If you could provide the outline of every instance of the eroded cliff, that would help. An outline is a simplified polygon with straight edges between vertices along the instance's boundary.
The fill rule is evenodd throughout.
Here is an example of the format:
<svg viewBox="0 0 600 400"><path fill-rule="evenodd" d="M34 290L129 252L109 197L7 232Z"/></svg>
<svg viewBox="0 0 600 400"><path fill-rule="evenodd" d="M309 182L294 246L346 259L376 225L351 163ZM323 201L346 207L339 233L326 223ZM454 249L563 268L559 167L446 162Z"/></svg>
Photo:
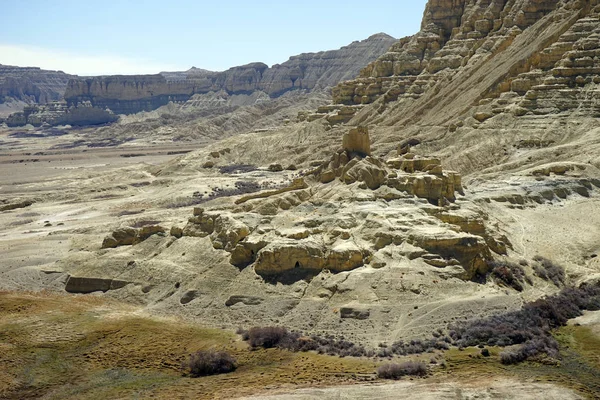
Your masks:
<svg viewBox="0 0 600 400"><path fill-rule="evenodd" d="M308 90L333 86L343 80L356 76L361 69L386 51L395 40L386 34L376 34L363 41L358 41L337 50L314 53L307 53L292 57L286 63L274 65L271 69L265 63L253 63L232 68L223 72L214 72L193 68L185 73L170 72L154 75L130 76L113 76L84 79L72 79L68 84L65 96L68 105L72 106L87 100L95 107L108 108L116 114L128 114L155 109L171 101L175 102L186 101L194 94L202 94L224 90L229 94L250 94L257 91L263 91L273 98L291 90Z"/></svg>
<svg viewBox="0 0 600 400"><path fill-rule="evenodd" d="M42 104L62 99L69 80L75 76L59 71L50 71L32 67L20 67L4 65L0 65L0 103L13 99L22 101L26 103L35 103Z"/></svg>

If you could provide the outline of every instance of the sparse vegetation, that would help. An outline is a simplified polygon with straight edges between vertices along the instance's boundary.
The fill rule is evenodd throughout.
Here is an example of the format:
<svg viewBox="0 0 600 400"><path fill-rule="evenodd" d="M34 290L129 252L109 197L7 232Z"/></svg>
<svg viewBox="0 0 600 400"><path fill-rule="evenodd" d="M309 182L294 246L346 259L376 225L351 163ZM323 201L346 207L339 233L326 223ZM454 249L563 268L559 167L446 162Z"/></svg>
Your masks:
<svg viewBox="0 0 600 400"><path fill-rule="evenodd" d="M378 368L377 373L378 377L384 379L392 379L397 380L404 376L423 376L427 375L427 367L423 362L408 361L403 363L399 364L392 363L383 365Z"/></svg>
<svg viewBox="0 0 600 400"><path fill-rule="evenodd" d="M271 348L280 346L286 341L290 342L290 333L284 327L253 327L248 332L248 341L251 347L256 347Z"/></svg>
<svg viewBox="0 0 600 400"><path fill-rule="evenodd" d="M183 368L187 374L193 377L221 374L234 371L237 367L236 360L228 353L224 351L208 350L202 350L192 354L191 354L189 359L183 364Z"/></svg>
<svg viewBox="0 0 600 400"><path fill-rule="evenodd" d="M539 355L545 355L554 358L558 357L559 349L558 343L550 336L541 336L543 337L533 339L526 342L522 345L512 349L508 349L500 353L501 362L504 364L516 364Z"/></svg>
<svg viewBox="0 0 600 400"><path fill-rule="evenodd" d="M165 205L166 208L174 209L177 208L190 207L196 205L201 204L208 201L202 197L178 197Z"/></svg>
<svg viewBox="0 0 600 400"><path fill-rule="evenodd" d="M195 192L192 197L179 197L165 205L168 208L175 208L188 207L201 204L218 198L236 196L253 193L271 187L275 187L275 185L268 184L262 186L255 182L240 180L235 182L234 188L225 188L215 187L211 188L211 191L206 197L204 193Z"/></svg>
<svg viewBox="0 0 600 400"><path fill-rule="evenodd" d="M129 398L136 393L145 398L192 398L196 399L235 398L256 394L269 385L275 387L319 385L334 385L348 382L349 375L356 382L370 380L375 369L371 360L331 357L310 353L295 353L275 348L250 351L234 343L234 336L228 331L207 328L179 321L140 316L133 308L110 299L93 296L73 296L44 292L32 294L0 292L0 339L4 347L0 355L0 398L20 399L31 398L65 399L86 398ZM224 350L237 360L238 367L234 373L220 374L198 379L183 375L181 367L193 352L211 349ZM30 318L35 318L37 330L32 332ZM120 318L101 318L116 311Z"/></svg>
<svg viewBox="0 0 600 400"><path fill-rule="evenodd" d="M139 214L144 212L146 210L124 210L117 213L117 215L118 217L134 215Z"/></svg>
<svg viewBox="0 0 600 400"><path fill-rule="evenodd" d="M532 284L531 278L526 275L522 266L514 263L503 261L493 261L489 263L491 270L491 275L496 283L512 288L520 292L524 290L523 284L525 283Z"/></svg>
<svg viewBox="0 0 600 400"><path fill-rule="evenodd" d="M9 226L17 226L26 225L34 222L34 220L30 218L26 218L28 219L25 219L14 221L9 224Z"/></svg>
<svg viewBox="0 0 600 400"><path fill-rule="evenodd" d="M507 349L502 356L502 362L507 364L520 362L532 357L542 355L553 357L558 356L558 345L552 335L552 330L565 325L568 320L581 315L583 310L600 310L600 288L596 286L585 286L580 288L565 288L559 294L541 299L527 304L520 310L473 321L460 325L452 327L450 334L454 345L461 347L484 345L505 347L519 345L519 348Z"/></svg>
<svg viewBox="0 0 600 400"><path fill-rule="evenodd" d="M401 356L431 352L435 350L448 350L450 339L446 337L441 338L441 334L438 338L435 337L431 339L415 339L405 342L401 340L393 343L389 352L380 352L379 357L387 357L391 355L399 355ZM438 334L440 333L436 332L434 333Z"/></svg>
<svg viewBox="0 0 600 400"><path fill-rule="evenodd" d="M565 271L563 267L557 264L550 260L540 256L536 256L534 259L535 263L533 264L533 268L536 275L541 278L547 281L551 282L558 287L559 287L565 284Z"/></svg>
<svg viewBox="0 0 600 400"><path fill-rule="evenodd" d="M237 333L241 335L243 340L246 340L252 348L278 348L298 352L315 351L320 354L337 355L343 357L349 356L353 357L370 356L376 354L372 351L368 351L362 346L357 345L342 338L335 338L331 336L323 338L317 335L305 336L300 332L296 331L289 331L285 328L281 327L254 327L249 330L238 329Z"/></svg>

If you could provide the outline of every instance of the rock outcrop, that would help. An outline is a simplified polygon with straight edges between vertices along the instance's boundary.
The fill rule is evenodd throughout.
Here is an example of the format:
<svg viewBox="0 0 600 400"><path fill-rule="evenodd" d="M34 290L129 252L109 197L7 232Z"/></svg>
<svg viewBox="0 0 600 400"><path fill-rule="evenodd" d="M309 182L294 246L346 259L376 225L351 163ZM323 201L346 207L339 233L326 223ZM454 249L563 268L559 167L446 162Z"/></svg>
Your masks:
<svg viewBox="0 0 600 400"><path fill-rule="evenodd" d="M79 293L86 294L100 291L105 292L112 290L120 289L131 283L131 282L116 279L104 278L80 277L70 276L66 283L65 290L70 293Z"/></svg>
<svg viewBox="0 0 600 400"><path fill-rule="evenodd" d="M120 228L115 231L104 239L102 243L102 248L115 248L120 246L133 245L139 243L156 234L165 234L165 229L158 225L148 225L139 228L129 227Z"/></svg>
<svg viewBox="0 0 600 400"><path fill-rule="evenodd" d="M288 283L316 275L322 272L341 273L364 267L381 268L401 246L412 249L403 256L412 260L420 258L424 264L444 270L448 274L467 280L486 271L493 252L504 252L506 245L489 233L477 213L458 206L455 202L463 190L459 173L443 170L439 159L416 156L411 153L399 154L397 158L383 159L370 154L369 130L361 126L344 135L342 148L327 161L287 188L274 191L266 191L237 199L230 209L207 210L197 207L182 233L184 237L209 237L214 249L230 252L230 263L242 269L251 266L257 274L267 279Z"/></svg>
<svg viewBox="0 0 600 400"><path fill-rule="evenodd" d="M360 155L365 156L371 155L370 142L369 133L367 128L363 127L358 127L351 130L343 136L342 143L343 150L350 154L354 154L355 153Z"/></svg>
<svg viewBox="0 0 600 400"><path fill-rule="evenodd" d="M533 47L528 54L522 54L515 65L511 65L496 87L489 89L505 91L511 88L517 92L523 93L548 78L547 84L571 87L576 84L581 86L594 80L588 75L598 69L594 61L597 38L597 1L557 1L529 0L507 1L503 0L485 1L463 0L459 1L431 0L427 5L421 31L414 36L402 39L393 45L387 53L361 71L359 78L339 84L333 91L334 102L347 105L372 103L381 97L385 103L400 99L415 100L447 81L451 76L459 71L468 69L475 70L479 65L516 44L526 31L554 23L555 29L540 30L538 38L540 47ZM547 88L541 88L539 92L547 92ZM544 18L551 13L553 18Z"/></svg>
<svg viewBox="0 0 600 400"><path fill-rule="evenodd" d="M196 87L195 83L188 81L168 82L164 76L157 74L155 75L112 76L88 78L84 79L73 79L69 81L65 93L65 99L68 106L76 106L83 102L89 102L95 107L102 109L109 109L116 114L130 114L142 111L150 111L168 103L169 101L180 102L186 101L195 93Z"/></svg>

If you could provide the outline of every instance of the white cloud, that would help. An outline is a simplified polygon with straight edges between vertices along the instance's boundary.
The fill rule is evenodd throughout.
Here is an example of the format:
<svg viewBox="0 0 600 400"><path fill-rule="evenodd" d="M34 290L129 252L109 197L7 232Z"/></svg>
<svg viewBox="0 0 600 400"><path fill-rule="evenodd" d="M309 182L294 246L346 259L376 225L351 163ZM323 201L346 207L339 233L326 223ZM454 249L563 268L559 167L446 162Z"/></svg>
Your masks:
<svg viewBox="0 0 600 400"><path fill-rule="evenodd" d="M103 75L155 74L162 71L179 71L184 70L188 68L169 64L160 64L147 60L108 55L85 55L56 50L26 46L0 44L0 64L27 67L37 67L50 70L60 70L72 74L84 76Z"/></svg>

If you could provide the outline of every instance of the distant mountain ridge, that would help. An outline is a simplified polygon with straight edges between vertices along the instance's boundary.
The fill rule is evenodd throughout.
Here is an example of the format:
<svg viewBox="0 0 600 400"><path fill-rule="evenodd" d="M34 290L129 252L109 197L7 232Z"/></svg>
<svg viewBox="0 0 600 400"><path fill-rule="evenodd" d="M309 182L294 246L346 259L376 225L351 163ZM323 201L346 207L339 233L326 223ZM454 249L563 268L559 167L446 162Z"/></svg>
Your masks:
<svg viewBox="0 0 600 400"><path fill-rule="evenodd" d="M95 107L108 108L116 114L128 114L155 109L172 101L185 101L193 95L224 90L229 94L250 94L256 91L266 92L270 97L277 97L290 90L308 90L333 86L342 81L356 76L360 70L386 52L396 39L380 32L362 41L357 41L340 49L315 53L306 53L291 57L288 61L271 67L259 62L231 68L222 72L216 72L193 68L185 72L165 72L153 75L115 76L96 77L87 79L75 78L69 81L64 97L69 106L88 101Z"/></svg>
<svg viewBox="0 0 600 400"><path fill-rule="evenodd" d="M69 80L76 77L75 75L70 75L60 71L45 70L35 67L20 67L0 64L0 104L12 100L22 101L26 103L32 103L43 104L62 99Z"/></svg>

